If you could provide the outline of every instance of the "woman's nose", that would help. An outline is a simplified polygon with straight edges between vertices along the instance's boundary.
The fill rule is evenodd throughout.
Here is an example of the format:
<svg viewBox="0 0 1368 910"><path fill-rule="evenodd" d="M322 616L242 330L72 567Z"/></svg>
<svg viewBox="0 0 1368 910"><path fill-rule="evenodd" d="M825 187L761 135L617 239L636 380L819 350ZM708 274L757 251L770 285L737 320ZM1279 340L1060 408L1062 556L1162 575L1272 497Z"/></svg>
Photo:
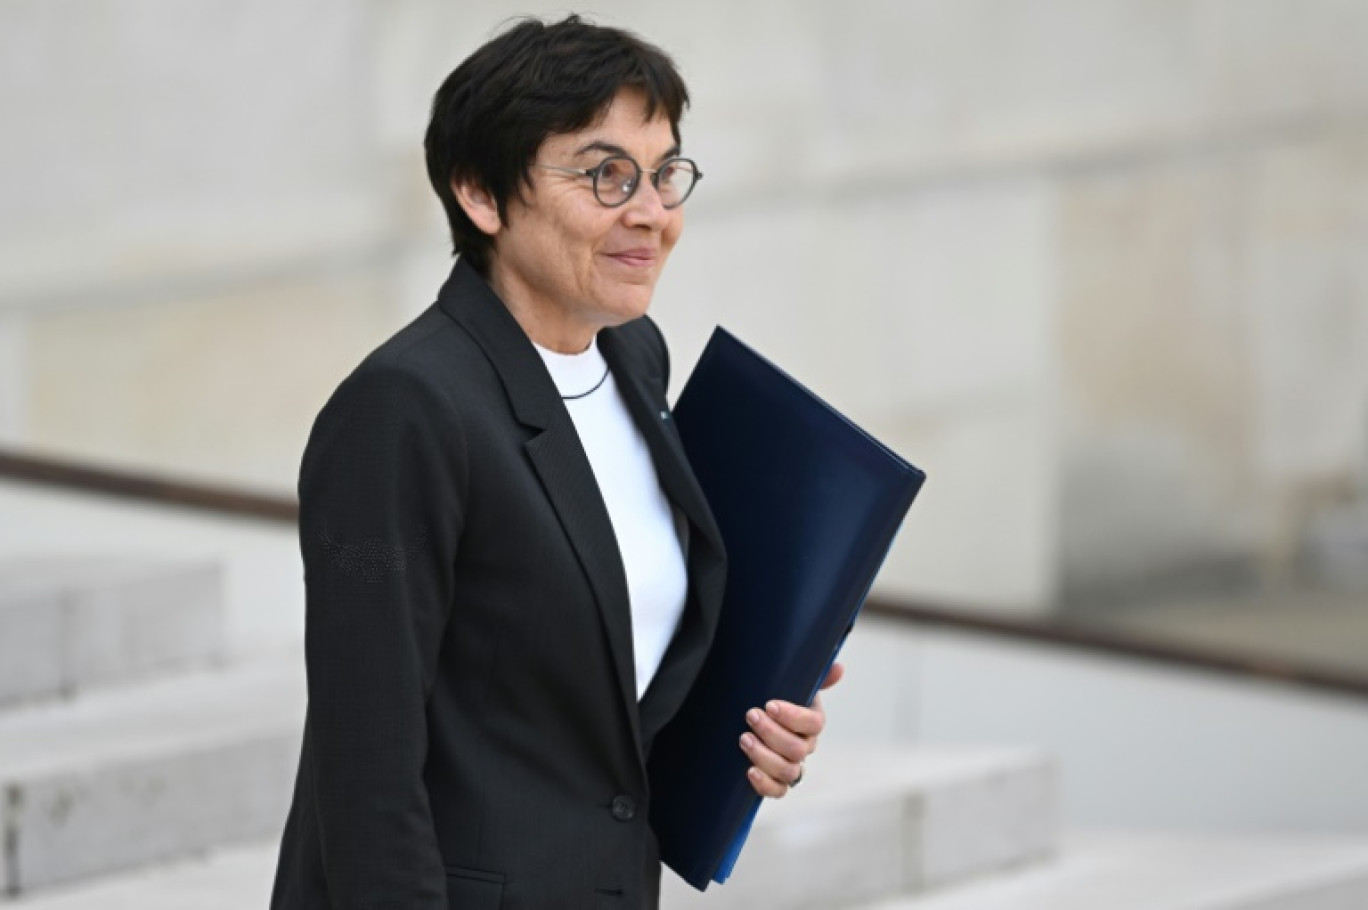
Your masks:
<svg viewBox="0 0 1368 910"><path fill-rule="evenodd" d="M644 176L636 191L623 207L624 222L630 225L656 226L662 224L669 216L669 210L665 208L661 195L654 182Z"/></svg>

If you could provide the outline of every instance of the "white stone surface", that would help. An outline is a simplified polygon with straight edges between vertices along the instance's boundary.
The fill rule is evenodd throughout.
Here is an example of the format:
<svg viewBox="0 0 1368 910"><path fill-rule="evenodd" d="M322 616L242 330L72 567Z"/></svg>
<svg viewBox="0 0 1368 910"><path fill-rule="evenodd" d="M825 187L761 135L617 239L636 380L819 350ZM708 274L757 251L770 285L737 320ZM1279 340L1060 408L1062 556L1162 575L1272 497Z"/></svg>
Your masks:
<svg viewBox="0 0 1368 910"><path fill-rule="evenodd" d="M1056 850L1059 825L1059 788L1054 763L1043 763L1043 753L1036 753L1037 770L1029 775L1018 768L1002 767L993 772L973 776L964 769L954 783L927 792L911 841L908 861L913 864L909 890L936 888L982 876L986 870L1003 870L1041 861Z"/></svg>
<svg viewBox="0 0 1368 910"><path fill-rule="evenodd" d="M1056 757L1060 766L1061 808L1066 827L1255 832L1368 832L1368 787L1363 786L1363 769L1368 766L1368 707L1361 699L1022 642L893 623L870 616L858 622L844 649L849 677L822 698L831 719L826 736L832 744L853 744L869 736L886 743L1032 743ZM896 697L880 691L896 686Z"/></svg>
<svg viewBox="0 0 1368 910"><path fill-rule="evenodd" d="M338 384L368 352L400 326L388 265L362 257L330 269L318 264L310 274L268 276L235 284L187 287L160 299L133 298L116 307L39 311L28 318L28 390L34 404L26 429L28 448L140 472L286 494L294 488L299 462L315 415ZM434 298L438 284L425 289L424 304Z"/></svg>
<svg viewBox="0 0 1368 910"><path fill-rule="evenodd" d="M25 327L21 316L14 314L0 314L0 445L11 447L17 446L25 437L27 408L28 404L26 342Z"/></svg>
<svg viewBox="0 0 1368 910"><path fill-rule="evenodd" d="M1 896L0 903L15 910L260 910L268 906L279 844L274 840L212 850L202 856L119 875L94 883L58 886L7 904Z"/></svg>
<svg viewBox="0 0 1368 910"><path fill-rule="evenodd" d="M1226 837L1165 834L1086 834L1067 837L1059 862L938 894L898 899L874 905L844 904L853 910L1130 910L1359 910L1368 904L1368 840L1361 838L1307 837Z"/></svg>
<svg viewBox="0 0 1368 910"><path fill-rule="evenodd" d="M0 148L0 194L8 217L0 227L0 306L87 305L106 302L114 290L194 276L211 281L291 261L375 244L387 230L385 191L371 176L374 153L370 88L374 78L369 26L374 4L361 0L196 0L168 9L155 0L89 4L76 0L16 0L0 9L0 105L6 111L8 140Z"/></svg>
<svg viewBox="0 0 1368 910"><path fill-rule="evenodd" d="M829 906L849 910L1195 910L1360 910L1365 904L1365 843L1360 839L1314 838L1222 838L1160 833L1136 834L1067 834L1062 855L1053 863L1010 871L984 881L957 886L932 894L870 903L837 903ZM20 910L260 910L268 902L278 846L273 840L208 852L206 856L75 886L60 886L6 905ZM770 910L788 910L787 906L771 902L760 905ZM665 910L677 908L667 895Z"/></svg>
<svg viewBox="0 0 1368 910"><path fill-rule="evenodd" d="M1368 243L1368 129L1359 126L1319 140L1279 143L1258 151L1241 164L1243 194L1234 216L1239 219L1239 281L1251 311L1249 326L1258 434L1251 440L1253 455L1264 476L1279 484L1328 485L1327 478L1346 478L1368 488L1368 273L1362 251Z"/></svg>
<svg viewBox="0 0 1368 910"><path fill-rule="evenodd" d="M0 481L0 559L88 559L95 555L117 559L157 563L172 561L219 565L223 573L226 649L229 657L297 646L303 640L304 602L302 571L294 528L288 523L226 518L193 510L134 503L123 499L59 491L50 487Z"/></svg>
<svg viewBox="0 0 1368 910"><path fill-rule="evenodd" d="M1061 507L1062 573L1069 589L1119 588L1201 569L1231 581L1285 576L1292 571L1300 536L1315 511L1368 484L1368 275L1360 252L1368 235L1368 134L1355 125L1185 156L1070 174L1059 196L1061 469L1064 479Z"/></svg>
<svg viewBox="0 0 1368 910"><path fill-rule="evenodd" d="M1315 517L1307 531L1302 555L1313 578L1324 584L1349 591L1368 591L1368 499L1352 506L1330 509Z"/></svg>
<svg viewBox="0 0 1368 910"><path fill-rule="evenodd" d="M694 93L683 136L707 174L655 308L675 344L676 388L714 321L730 325L931 472L931 482L887 566L884 590L1026 614L1048 610L1061 590L1175 575L1196 564L1271 574L1288 570L1306 514L1367 480L1368 312L1364 264L1368 7L1343 0L1038 0L885 0L848 8L823 2L660 5L604 0L591 15L636 30L675 54ZM0 328L0 439L179 474L289 489L309 419L346 367L430 299L445 266L446 235L423 172L420 143L433 91L451 67L518 13L562 15L563 4L534 0L514 10L501 0L183 0L170 16L153 0L81 6L73 0L13 0L0 7L0 100L10 127L0 155L0 311L15 317Z"/></svg>
<svg viewBox="0 0 1368 910"><path fill-rule="evenodd" d="M848 747L825 749L811 760L801 789L782 800L764 804L729 882L699 894L672 874L666 874L664 904L670 908L833 907L847 901L921 890L1043 860L1053 851L1057 837L1054 768L1046 756L1033 750Z"/></svg>
<svg viewBox="0 0 1368 910"><path fill-rule="evenodd" d="M838 903L830 906L850 910L1181 910L1360 910L1365 904L1365 844L1360 840L1325 838L1223 838L1165 834L1069 834L1059 862L1006 873L999 877L927 895L870 903ZM278 845L269 841L214 851L203 857L116 877L100 883L58 887L7 905L19 910L256 910L267 905ZM766 909L789 910L785 905L765 902ZM667 898L665 910L675 910Z"/></svg>
<svg viewBox="0 0 1368 910"><path fill-rule="evenodd" d="M1061 246L1059 321L1062 498L1060 503L1061 571L1070 586L1082 589L1159 576L1179 565L1229 559L1268 532L1267 496L1248 495L1250 448L1233 443L1253 431L1244 373L1252 368L1244 340L1248 311L1236 274L1240 184L1226 155L1081 173L1061 189L1059 238Z"/></svg>
<svg viewBox="0 0 1368 910"><path fill-rule="evenodd" d="M10 711L0 717L0 789L5 793L6 889L18 892L200 851L218 844L268 835L283 824L297 758L304 711L303 661L298 659L249 665L90 694L74 702Z"/></svg>
<svg viewBox="0 0 1368 910"><path fill-rule="evenodd" d="M70 556L50 558L0 559L0 702L60 694L70 695L94 685L137 678L172 669L206 664L222 657L225 645L222 571L217 565Z"/></svg>
<svg viewBox="0 0 1368 910"><path fill-rule="evenodd" d="M65 619L60 598L53 592L16 593L0 596L0 707L11 701L61 692L67 679L68 662L64 658L64 635Z"/></svg>
<svg viewBox="0 0 1368 910"><path fill-rule="evenodd" d="M1039 0L1027 6L1007 0L939 0L863 3L856 10L815 0L780 4L760 2L717 6L730 27L719 30L694 10L607 0L592 8L596 20L636 30L670 50L681 63L695 102L684 133L692 151L706 150L717 192L759 195L893 181L901 177L1017 167L1024 162L1050 166L1091 155L1164 154L1175 146L1234 134L1242 140L1263 130L1357 115L1368 95L1368 69L1359 50L1368 34L1368 16L1359 6L1333 0L1250 2L1239 0L1170 3L1158 8L1145 0ZM437 0L402 0L387 19L384 92L387 143L406 147L423 123L431 90L455 62L492 34L511 13L502 0L480 0L455 7ZM517 12L553 16L566 12L552 0L528 0Z"/></svg>

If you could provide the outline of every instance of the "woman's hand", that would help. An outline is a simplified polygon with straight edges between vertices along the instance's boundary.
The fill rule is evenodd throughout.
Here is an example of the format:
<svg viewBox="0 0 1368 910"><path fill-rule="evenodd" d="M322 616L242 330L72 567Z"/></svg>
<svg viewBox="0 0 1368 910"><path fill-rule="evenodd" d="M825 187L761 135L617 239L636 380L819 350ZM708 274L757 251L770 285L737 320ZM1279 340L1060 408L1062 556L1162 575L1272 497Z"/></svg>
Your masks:
<svg viewBox="0 0 1368 910"><path fill-rule="evenodd" d="M804 760L816 750L819 736L825 727L825 716L819 694L810 708L783 701L770 701L764 709L754 708L747 712L747 722L751 731L741 736L741 747L752 763L747 775L751 785L760 796L774 798L783 797L801 778ZM839 682L844 673L843 664L834 663L820 688L825 690Z"/></svg>

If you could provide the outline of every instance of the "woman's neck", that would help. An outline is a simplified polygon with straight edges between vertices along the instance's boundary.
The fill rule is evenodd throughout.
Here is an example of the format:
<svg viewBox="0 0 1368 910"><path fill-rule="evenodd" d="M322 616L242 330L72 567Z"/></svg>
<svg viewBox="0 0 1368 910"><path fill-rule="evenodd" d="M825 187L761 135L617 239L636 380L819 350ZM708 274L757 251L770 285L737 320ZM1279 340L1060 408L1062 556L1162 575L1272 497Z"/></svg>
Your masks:
<svg viewBox="0 0 1368 910"><path fill-rule="evenodd" d="M588 349L600 327L575 319L567 308L555 305L502 274L496 265L490 269L489 284L529 338L541 347L560 354L578 354Z"/></svg>

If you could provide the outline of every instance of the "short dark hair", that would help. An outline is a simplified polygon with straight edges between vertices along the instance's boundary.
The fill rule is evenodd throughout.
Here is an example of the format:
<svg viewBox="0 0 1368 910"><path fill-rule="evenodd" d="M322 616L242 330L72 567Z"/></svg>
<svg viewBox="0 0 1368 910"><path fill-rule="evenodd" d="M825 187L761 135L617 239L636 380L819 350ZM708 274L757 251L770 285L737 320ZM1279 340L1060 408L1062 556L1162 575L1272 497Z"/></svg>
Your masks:
<svg viewBox="0 0 1368 910"><path fill-rule="evenodd" d="M662 113L670 122L674 138L679 141L679 122L689 100L686 86L667 53L627 31L594 24L572 15L553 23L525 18L477 49L447 77L435 95L424 144L429 178L446 211L455 252L486 275L494 242L471 221L456 200L452 180L470 180L483 188L496 202L501 219L507 220L507 203L529 179L533 157L549 135L583 130L603 114L622 88L642 91L648 120Z"/></svg>

